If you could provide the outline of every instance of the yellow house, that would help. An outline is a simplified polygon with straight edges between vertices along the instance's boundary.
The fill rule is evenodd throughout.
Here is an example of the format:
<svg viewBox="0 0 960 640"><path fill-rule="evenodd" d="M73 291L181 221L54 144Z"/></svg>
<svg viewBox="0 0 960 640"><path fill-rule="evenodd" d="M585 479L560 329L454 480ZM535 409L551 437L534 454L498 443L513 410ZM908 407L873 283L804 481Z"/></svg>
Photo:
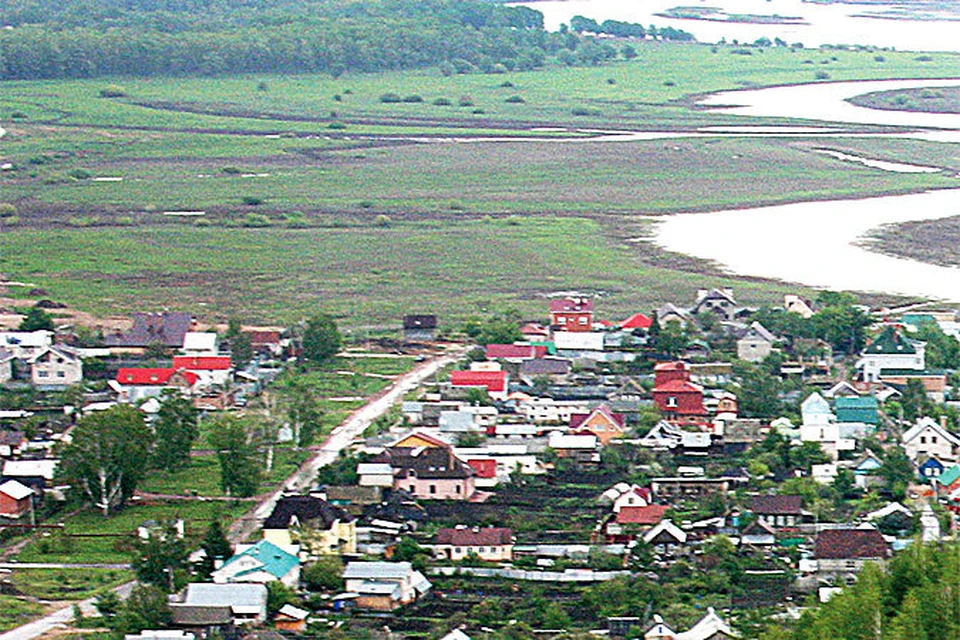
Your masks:
<svg viewBox="0 0 960 640"><path fill-rule="evenodd" d="M292 495L280 497L270 516L263 523L263 538L282 548L286 545L299 545L308 556L335 555L356 553L356 539L355 518L343 509L315 496Z"/></svg>

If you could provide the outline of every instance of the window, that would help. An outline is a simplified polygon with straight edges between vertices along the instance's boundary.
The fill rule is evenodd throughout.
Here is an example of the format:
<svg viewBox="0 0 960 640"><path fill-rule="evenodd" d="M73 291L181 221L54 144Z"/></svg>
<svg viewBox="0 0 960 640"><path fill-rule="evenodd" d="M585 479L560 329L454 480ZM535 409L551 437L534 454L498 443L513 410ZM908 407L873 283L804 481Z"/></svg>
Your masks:
<svg viewBox="0 0 960 640"><path fill-rule="evenodd" d="M675 397L671 396L667 398L666 405L668 407L674 407L674 408L678 406L677 398Z"/></svg>
<svg viewBox="0 0 960 640"><path fill-rule="evenodd" d="M57 377L60 378L64 378L65 376L65 372L62 371L58 371L57 373Z"/></svg>
<svg viewBox="0 0 960 640"><path fill-rule="evenodd" d="M435 494L437 493L437 489L436 485L429 485L429 493L431 494Z"/></svg>
<svg viewBox="0 0 960 640"><path fill-rule="evenodd" d="M461 486L459 485L458 484L455 488L455 492L458 494L462 493L461 492Z"/></svg>
<svg viewBox="0 0 960 640"><path fill-rule="evenodd" d="M932 436L931 439L931 443L933 444L937 444L938 441L936 436Z"/></svg>
<svg viewBox="0 0 960 640"><path fill-rule="evenodd" d="M565 325L566 323L566 318L562 316L559 316L557 320L559 325Z"/></svg>
<svg viewBox="0 0 960 640"><path fill-rule="evenodd" d="M921 436L920 439L920 443L922 444L926 444L926 440L925 436Z"/></svg>
<svg viewBox="0 0 960 640"><path fill-rule="evenodd" d="M48 372L46 371L39 371L38 373L38 377L43 378L49 377L48 376Z"/></svg>
<svg viewBox="0 0 960 640"><path fill-rule="evenodd" d="M416 491L416 486L413 484L412 483L409 487L409 492L411 493L415 493Z"/></svg>
<svg viewBox="0 0 960 640"><path fill-rule="evenodd" d="M579 324L582 325L586 325L587 323L587 318L584 317L580 317L579 320Z"/></svg>

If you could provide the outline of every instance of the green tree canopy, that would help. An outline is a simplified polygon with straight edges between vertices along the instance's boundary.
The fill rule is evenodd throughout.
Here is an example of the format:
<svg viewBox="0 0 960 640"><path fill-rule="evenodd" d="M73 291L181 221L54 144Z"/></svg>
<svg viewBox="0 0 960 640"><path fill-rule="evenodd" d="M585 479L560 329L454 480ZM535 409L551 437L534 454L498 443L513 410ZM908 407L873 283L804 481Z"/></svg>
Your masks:
<svg viewBox="0 0 960 640"><path fill-rule="evenodd" d="M164 392L161 405L153 425L156 436L156 444L152 453L152 462L154 468L176 470L189 465L191 448L199 433L198 421L199 412L190 401L176 392Z"/></svg>
<svg viewBox="0 0 960 640"><path fill-rule="evenodd" d="M259 486L263 472L263 460L259 449L260 445L259 430L253 420L232 415L221 415L213 419L209 442L216 450L221 473L221 488L228 495L238 497L249 497L255 494Z"/></svg>
<svg viewBox="0 0 960 640"><path fill-rule="evenodd" d="M51 331L55 330L52 316L43 309L35 306L29 309L18 327L19 331L29 332L41 330L46 330Z"/></svg>
<svg viewBox="0 0 960 640"><path fill-rule="evenodd" d="M146 425L142 414L131 405L117 405L107 410L90 414L81 420L74 431L72 440L63 450L58 471L62 479L73 486L106 516L113 510L124 504L133 494L148 467L150 448L154 437L152 432Z"/></svg>
<svg viewBox="0 0 960 640"><path fill-rule="evenodd" d="M304 329L302 340L302 357L309 362L322 363L329 360L339 352L342 340L334 318L327 314L319 314L309 319Z"/></svg>

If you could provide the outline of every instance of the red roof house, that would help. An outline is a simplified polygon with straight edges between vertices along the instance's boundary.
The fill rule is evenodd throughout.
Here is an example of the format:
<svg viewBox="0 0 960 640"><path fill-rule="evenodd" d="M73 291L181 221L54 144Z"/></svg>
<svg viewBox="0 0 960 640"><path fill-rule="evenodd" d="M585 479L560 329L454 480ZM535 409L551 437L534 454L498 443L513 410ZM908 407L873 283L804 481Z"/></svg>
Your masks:
<svg viewBox="0 0 960 640"><path fill-rule="evenodd" d="M179 386L182 380L188 386L195 384L199 377L193 373L173 368L119 368L116 378L117 382L125 386Z"/></svg>
<svg viewBox="0 0 960 640"><path fill-rule="evenodd" d="M657 364L654 368L655 382L655 387L660 387L668 382L677 380L686 381L690 381L690 374L689 365L680 361L675 362L666 362Z"/></svg>
<svg viewBox="0 0 960 640"><path fill-rule="evenodd" d="M478 459L471 459L467 458L466 462L475 472L475 477L482 479L491 479L496 478L496 460L488 458Z"/></svg>
<svg viewBox="0 0 960 640"><path fill-rule="evenodd" d="M507 359L528 359L543 358L547 353L547 346L503 344L489 344L486 348L486 359L491 360L500 358Z"/></svg>
<svg viewBox="0 0 960 640"><path fill-rule="evenodd" d="M650 505L646 506L628 506L622 507L615 517L618 524L631 524L647 526L652 526L658 524L662 519L667 510L671 507L667 505Z"/></svg>
<svg viewBox="0 0 960 640"><path fill-rule="evenodd" d="M649 329L652 325L653 322L651 318L642 313L636 313L631 316L620 323L620 327L627 330L638 329Z"/></svg>
<svg viewBox="0 0 960 640"><path fill-rule="evenodd" d="M463 388L474 387L483 387L491 397L504 397L507 391L508 381L508 375L506 371L484 371L456 370L451 373L450 381L453 387L459 387Z"/></svg>
<svg viewBox="0 0 960 640"><path fill-rule="evenodd" d="M664 416L668 418L689 418L707 415L703 400L703 388L687 381L673 380L655 388L652 391L653 401Z"/></svg>

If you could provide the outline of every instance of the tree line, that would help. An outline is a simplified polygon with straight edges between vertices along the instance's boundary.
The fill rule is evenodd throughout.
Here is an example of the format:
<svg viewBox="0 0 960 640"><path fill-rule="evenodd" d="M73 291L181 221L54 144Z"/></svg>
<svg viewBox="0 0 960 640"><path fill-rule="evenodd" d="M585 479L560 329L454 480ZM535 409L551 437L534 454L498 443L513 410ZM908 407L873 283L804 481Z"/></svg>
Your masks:
<svg viewBox="0 0 960 640"><path fill-rule="evenodd" d="M361 0L353 2L331 2L280 0L191 0L183 3L164 0L100 0L96 3L77 0L15 0L0 7L0 37L0 79L85 78L118 75L148 76L211 75L246 73L312 73L375 72L452 64L457 72L534 69L553 59L564 64L596 64L617 54L610 45L568 29L555 34L544 30L542 13L525 7L511 7L489 2L442 0ZM610 33L626 37L642 37L650 31L625 23ZM674 30L659 30L658 37L669 39L691 39Z"/></svg>

